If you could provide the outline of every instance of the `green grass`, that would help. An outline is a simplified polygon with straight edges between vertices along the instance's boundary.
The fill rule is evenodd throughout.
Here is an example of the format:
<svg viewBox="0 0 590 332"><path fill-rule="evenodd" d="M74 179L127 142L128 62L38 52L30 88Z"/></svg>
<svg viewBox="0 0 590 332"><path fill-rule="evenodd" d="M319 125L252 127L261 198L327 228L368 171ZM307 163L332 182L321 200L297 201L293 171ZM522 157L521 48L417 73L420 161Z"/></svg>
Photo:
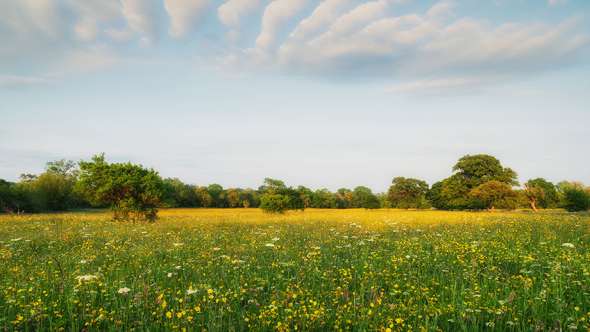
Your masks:
<svg viewBox="0 0 590 332"><path fill-rule="evenodd" d="M24 216L0 216L0 330L150 330L175 329L222 331L245 330L471 330L589 330L590 322L590 218L587 214L543 213L489 213L377 210L311 210L278 216L264 214L257 209L223 210L162 210L160 220L154 224L113 223L105 213L78 213Z"/></svg>

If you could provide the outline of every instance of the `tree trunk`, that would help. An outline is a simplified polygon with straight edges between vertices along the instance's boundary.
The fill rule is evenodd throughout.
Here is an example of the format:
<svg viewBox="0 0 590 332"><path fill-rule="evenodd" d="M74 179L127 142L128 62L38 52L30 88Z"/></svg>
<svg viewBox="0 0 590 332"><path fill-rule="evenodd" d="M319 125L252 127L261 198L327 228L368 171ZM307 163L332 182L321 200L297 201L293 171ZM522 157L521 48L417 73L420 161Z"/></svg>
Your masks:
<svg viewBox="0 0 590 332"><path fill-rule="evenodd" d="M530 203L530 205L533 211L535 212L539 211L538 210L536 206L536 200L531 200Z"/></svg>

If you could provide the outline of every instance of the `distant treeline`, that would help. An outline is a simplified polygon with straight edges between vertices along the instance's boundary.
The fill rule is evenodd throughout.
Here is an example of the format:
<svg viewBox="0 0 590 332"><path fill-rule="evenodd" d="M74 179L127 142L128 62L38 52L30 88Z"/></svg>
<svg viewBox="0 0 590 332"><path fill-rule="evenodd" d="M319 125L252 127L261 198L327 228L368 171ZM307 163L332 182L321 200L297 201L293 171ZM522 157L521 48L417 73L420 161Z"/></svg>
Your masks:
<svg viewBox="0 0 590 332"><path fill-rule="evenodd" d="M280 212L291 209L320 208L332 208L336 209L357 208L373 209L378 208L427 209L432 208L446 210L531 208L535 211L540 208L564 208L570 211L588 210L590 203L590 190L581 183L564 181L556 185L542 178L529 180L521 186L517 181L517 174L512 169L503 167L497 158L487 155L468 155L463 157L454 165L451 176L430 186L423 180L395 176L387 193L373 193L370 188L359 186L353 189L342 188L334 192L327 189L313 190L304 186L288 187L283 181L267 178L259 188L224 188L218 184L203 186L187 184L176 178L161 179L156 171L129 163L111 164L106 162L102 154L89 161L75 162L63 160L47 163L45 172L37 175L22 174L18 182L12 183L0 179L0 210L10 213L58 211L94 207L111 207L115 212L123 211L119 217L126 218L133 211L140 211L149 218L154 217L158 207L251 208L260 207L269 211Z"/></svg>

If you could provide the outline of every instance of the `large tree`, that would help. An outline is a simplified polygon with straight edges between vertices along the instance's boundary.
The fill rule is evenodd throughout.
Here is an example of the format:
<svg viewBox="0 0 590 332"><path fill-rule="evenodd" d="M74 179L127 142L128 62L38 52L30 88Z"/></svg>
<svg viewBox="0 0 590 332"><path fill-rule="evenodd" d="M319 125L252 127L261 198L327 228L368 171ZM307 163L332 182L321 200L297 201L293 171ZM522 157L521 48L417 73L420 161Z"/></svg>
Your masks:
<svg viewBox="0 0 590 332"><path fill-rule="evenodd" d="M391 207L408 209L409 208L424 208L428 206L428 204L426 196L429 190L428 184L424 181L418 179L401 177L395 177L393 180L388 192L388 199L391 204Z"/></svg>
<svg viewBox="0 0 590 332"><path fill-rule="evenodd" d="M490 210L494 210L495 208L510 209L514 209L518 204L518 195L512 188L510 185L499 181L493 180L484 183L471 190L469 195L473 200L473 207L484 208Z"/></svg>
<svg viewBox="0 0 590 332"><path fill-rule="evenodd" d="M493 156L482 154L476 155L467 155L459 159L453 168L454 174L446 179L434 184L428 196L434 207L441 209L461 209L480 208L481 202L475 199L470 193L472 190L485 183L492 181L503 183L509 186L517 185L517 174L510 168L503 167L499 160Z"/></svg>
<svg viewBox="0 0 590 332"><path fill-rule="evenodd" d="M92 161L83 161L79 163L80 169L79 184L86 197L93 203L99 205L109 205L113 211L115 220L136 220L143 219L151 221L155 220L157 216L157 209L163 196L163 182L158 173L154 170L130 163L107 163L103 154L92 157Z"/></svg>
<svg viewBox="0 0 590 332"><path fill-rule="evenodd" d="M378 198L372 191L369 187L359 186L352 191L353 206L357 208L376 209L380 207L380 202Z"/></svg>
<svg viewBox="0 0 590 332"><path fill-rule="evenodd" d="M542 178L537 178L529 180L525 184L524 193L528 200L529 204L533 211L537 211L537 208L547 208L556 207L559 202L558 194L556 188L554 184Z"/></svg>
<svg viewBox="0 0 590 332"><path fill-rule="evenodd" d="M260 208L267 212L276 213L283 213L288 210L305 210L305 203L300 191L291 187L287 187L283 181L270 178L265 178L263 185L259 187L260 197Z"/></svg>

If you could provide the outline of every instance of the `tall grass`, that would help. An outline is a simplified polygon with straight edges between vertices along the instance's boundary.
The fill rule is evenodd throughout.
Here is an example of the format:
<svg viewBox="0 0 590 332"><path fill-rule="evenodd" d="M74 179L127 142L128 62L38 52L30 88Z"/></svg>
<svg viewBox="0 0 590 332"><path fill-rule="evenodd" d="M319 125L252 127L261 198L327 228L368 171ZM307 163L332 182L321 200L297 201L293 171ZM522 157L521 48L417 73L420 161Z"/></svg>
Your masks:
<svg viewBox="0 0 590 332"><path fill-rule="evenodd" d="M277 216L265 214L256 209L178 209L162 211L160 220L154 224L109 222L110 215L99 213L77 213L27 216L0 216L0 330L149 330L176 329L221 331L244 330L515 330L590 329L590 216L556 213L486 213L382 210L310 210Z"/></svg>

